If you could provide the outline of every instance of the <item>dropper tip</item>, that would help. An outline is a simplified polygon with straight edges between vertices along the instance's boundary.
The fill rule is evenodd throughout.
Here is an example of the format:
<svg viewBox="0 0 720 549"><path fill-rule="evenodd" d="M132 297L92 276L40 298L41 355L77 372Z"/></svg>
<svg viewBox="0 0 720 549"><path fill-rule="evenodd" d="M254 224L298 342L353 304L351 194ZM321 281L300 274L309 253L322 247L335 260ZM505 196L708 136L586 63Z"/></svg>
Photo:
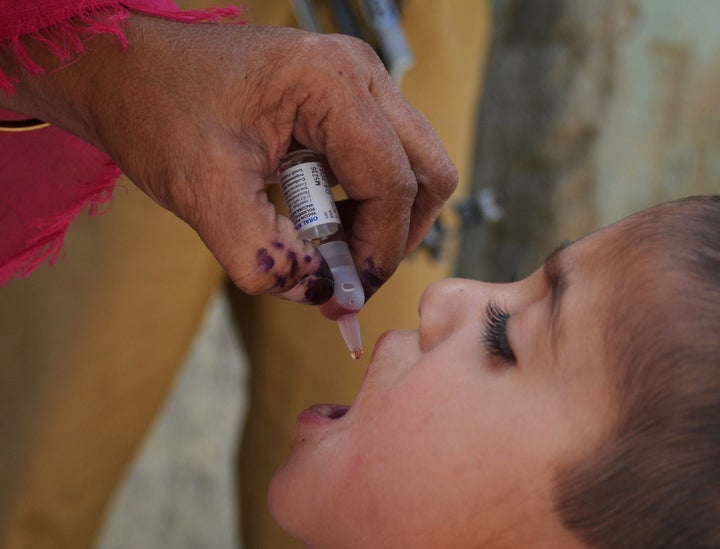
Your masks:
<svg viewBox="0 0 720 549"><path fill-rule="evenodd" d="M343 338L348 348L353 359L358 360L363 354L360 330L359 324L357 318L357 314L353 312L344 315L338 318L337 321Z"/></svg>

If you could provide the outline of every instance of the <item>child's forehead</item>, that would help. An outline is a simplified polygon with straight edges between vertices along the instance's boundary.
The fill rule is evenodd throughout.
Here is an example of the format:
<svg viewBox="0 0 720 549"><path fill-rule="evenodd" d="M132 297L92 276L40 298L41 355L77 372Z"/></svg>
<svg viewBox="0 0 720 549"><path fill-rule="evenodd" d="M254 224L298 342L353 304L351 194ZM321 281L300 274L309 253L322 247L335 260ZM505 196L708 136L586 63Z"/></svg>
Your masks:
<svg viewBox="0 0 720 549"><path fill-rule="evenodd" d="M558 262L568 284L575 287L573 303L586 314L592 313L593 320L600 324L612 323L615 317L629 306L650 300L654 302L659 295L658 263L660 259L658 242L649 244L646 231L639 229L651 221L651 216L642 219L636 217L628 218L590 234L574 242L559 253Z"/></svg>
<svg viewBox="0 0 720 549"><path fill-rule="evenodd" d="M658 222L658 214L653 210L648 210L621 220L598 230L576 241L572 246L576 248L576 253L583 256L588 261L592 260L602 263L610 272L623 268L629 268L642 265L642 259L647 258L656 245L648 246L648 234L652 233L652 225Z"/></svg>
<svg viewBox="0 0 720 549"><path fill-rule="evenodd" d="M575 242L567 251L567 256L563 258L570 283L575 285L579 317L586 315L592 322L592 330L602 337L605 351L611 352L619 340L634 339L628 330L646 330L653 321L666 312L668 295L674 295L676 288L676 278L667 274L673 270L668 260L667 239L659 228L659 219L654 211L646 211L618 222L595 232Z"/></svg>

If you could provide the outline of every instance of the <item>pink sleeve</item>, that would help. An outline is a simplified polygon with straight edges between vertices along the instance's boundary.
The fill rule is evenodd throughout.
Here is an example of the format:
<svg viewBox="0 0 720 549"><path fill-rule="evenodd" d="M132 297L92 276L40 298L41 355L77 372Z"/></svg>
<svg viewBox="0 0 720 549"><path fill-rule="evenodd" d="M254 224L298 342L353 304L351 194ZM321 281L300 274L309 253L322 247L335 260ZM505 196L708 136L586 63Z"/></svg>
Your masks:
<svg viewBox="0 0 720 549"><path fill-rule="evenodd" d="M31 132L15 133L0 132L0 287L14 276L27 276L47 258L51 263L58 257L68 225L78 213L89 206L92 214L97 206L108 201L120 172L110 158L87 143L55 127L49 127ZM238 8L219 8L207 10L179 11L172 0L0 0L0 46L9 47L22 66L35 75L44 71L24 50L21 39L29 35L40 40L62 61L69 61L83 53L83 38L90 34L113 33L123 45L128 45L121 25L131 11L187 22L237 18L240 12ZM0 93L13 93L14 78L0 71ZM0 110L0 120L24 118L20 115Z"/></svg>

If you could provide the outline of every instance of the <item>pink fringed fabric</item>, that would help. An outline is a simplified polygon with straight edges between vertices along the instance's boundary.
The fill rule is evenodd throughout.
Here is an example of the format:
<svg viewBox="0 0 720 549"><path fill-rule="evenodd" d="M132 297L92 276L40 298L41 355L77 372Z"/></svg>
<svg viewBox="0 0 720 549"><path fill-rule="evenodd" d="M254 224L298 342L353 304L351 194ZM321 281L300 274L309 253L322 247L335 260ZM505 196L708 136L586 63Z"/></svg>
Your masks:
<svg viewBox="0 0 720 549"><path fill-rule="evenodd" d="M99 205L108 202L120 171L110 158L87 143L57 128L50 127L36 131L20 133L0 133L0 286L15 276L27 276L46 259L54 261L62 247L64 236L72 219L88 206L91 214L96 213ZM128 45L121 26L131 10L178 21L190 22L237 18L241 11L234 7L180 12L170 0L0 0L0 43L10 48L21 65L30 73L40 74L44 71L23 49L22 38L29 35L43 42L58 59L68 62L84 52L84 37L91 34L106 33L114 34L123 46ZM13 93L13 77L0 71L0 93ZM20 118L17 114L0 111L0 119Z"/></svg>
<svg viewBox="0 0 720 549"><path fill-rule="evenodd" d="M14 275L27 276L45 259L55 260L61 248L65 233L72 219L89 204L92 211L110 198L115 181L120 175L120 171L107 156L85 142L57 128L50 127L32 132L0 134L0 250L0 286ZM0 110L0 118L9 119L11 114Z"/></svg>

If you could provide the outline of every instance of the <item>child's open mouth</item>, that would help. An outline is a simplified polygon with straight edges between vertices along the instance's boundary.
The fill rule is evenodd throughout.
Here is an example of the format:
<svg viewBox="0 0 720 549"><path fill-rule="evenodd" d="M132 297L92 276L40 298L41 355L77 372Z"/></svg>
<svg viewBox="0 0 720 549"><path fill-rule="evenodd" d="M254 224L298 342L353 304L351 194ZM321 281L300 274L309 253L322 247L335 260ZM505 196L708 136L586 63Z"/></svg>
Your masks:
<svg viewBox="0 0 720 549"><path fill-rule="evenodd" d="M304 411L298 416L298 422L302 424L311 425L327 425L344 417L350 409L349 405L327 404L314 404Z"/></svg>
<svg viewBox="0 0 720 549"><path fill-rule="evenodd" d="M322 404L324 405L319 405L313 406L320 414L329 419L333 420L342 418L346 414L350 408L350 406L344 405Z"/></svg>

